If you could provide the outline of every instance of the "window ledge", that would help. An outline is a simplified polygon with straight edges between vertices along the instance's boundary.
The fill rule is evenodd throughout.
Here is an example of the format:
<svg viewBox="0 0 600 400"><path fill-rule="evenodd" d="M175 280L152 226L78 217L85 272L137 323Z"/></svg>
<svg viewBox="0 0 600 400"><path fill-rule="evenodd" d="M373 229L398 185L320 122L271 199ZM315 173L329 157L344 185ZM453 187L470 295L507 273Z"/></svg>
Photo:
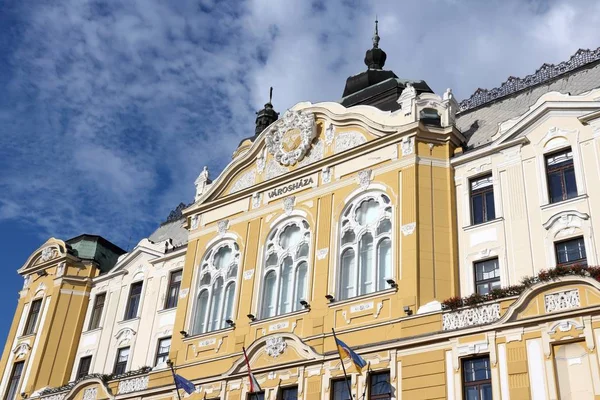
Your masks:
<svg viewBox="0 0 600 400"><path fill-rule="evenodd" d="M565 200L553 203L548 203L541 206L541 210L546 210L551 209L555 207L559 207L566 204L574 203L587 198L587 194L583 194L578 196Z"/></svg>
<svg viewBox="0 0 600 400"><path fill-rule="evenodd" d="M303 309L299 310L283 314L280 314L275 316L262 319L257 319L251 322L250 321L250 326L258 325L259 324L271 322L277 320L284 319L295 316L304 314L309 312L311 310L309 309Z"/></svg>
<svg viewBox="0 0 600 400"><path fill-rule="evenodd" d="M138 321L139 323L140 317L138 317L134 318L125 320L118 321L117 324L122 325L122 324L131 323Z"/></svg>
<svg viewBox="0 0 600 400"><path fill-rule="evenodd" d="M169 312L173 312L176 311L177 307L171 307L173 308L168 308L159 310L158 309L157 314L165 314Z"/></svg>
<svg viewBox="0 0 600 400"><path fill-rule="evenodd" d="M194 340L215 335L226 333L233 331L234 327L229 327L225 328L212 331L194 335L183 338L183 342L185 343Z"/></svg>
<svg viewBox="0 0 600 400"><path fill-rule="evenodd" d="M467 231L476 229L476 228L495 224L496 223L504 220L504 218L503 217L499 217L492 220L477 224L468 225L463 227L463 231Z"/></svg>
<svg viewBox="0 0 600 400"><path fill-rule="evenodd" d="M81 333L84 335L100 331L104 328L101 327L97 327L99 328L90 329L92 330L87 330Z"/></svg>
<svg viewBox="0 0 600 400"><path fill-rule="evenodd" d="M337 301L337 300L328 304L329 308L335 308L347 305L352 303L361 301L369 299L383 297L388 296L397 292L396 287L387 289L362 295L354 297L347 299Z"/></svg>
<svg viewBox="0 0 600 400"><path fill-rule="evenodd" d="M24 340L30 338L34 338L36 336L36 332L33 333L24 335L22 335L17 337L17 340Z"/></svg>

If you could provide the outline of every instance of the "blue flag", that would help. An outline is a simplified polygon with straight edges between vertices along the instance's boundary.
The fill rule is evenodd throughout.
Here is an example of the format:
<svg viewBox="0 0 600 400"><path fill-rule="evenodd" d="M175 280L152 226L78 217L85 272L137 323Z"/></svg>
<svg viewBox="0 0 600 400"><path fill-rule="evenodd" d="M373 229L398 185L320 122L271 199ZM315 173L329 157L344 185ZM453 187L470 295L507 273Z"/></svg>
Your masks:
<svg viewBox="0 0 600 400"><path fill-rule="evenodd" d="M354 366L358 372L362 372L363 368L367 365L367 362L360 356L356 353L347 345L339 339L335 338L336 343L341 359L349 359Z"/></svg>
<svg viewBox="0 0 600 400"><path fill-rule="evenodd" d="M182 389L189 394L193 393L195 390L195 385L191 382L188 380L177 374L175 374L174 377L175 384L177 389Z"/></svg>

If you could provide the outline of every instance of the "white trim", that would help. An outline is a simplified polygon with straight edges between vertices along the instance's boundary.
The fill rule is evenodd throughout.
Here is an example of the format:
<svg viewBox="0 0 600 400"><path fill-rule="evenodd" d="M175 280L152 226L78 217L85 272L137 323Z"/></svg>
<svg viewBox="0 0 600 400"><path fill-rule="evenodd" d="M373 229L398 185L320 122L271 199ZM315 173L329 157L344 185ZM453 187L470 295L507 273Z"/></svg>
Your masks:
<svg viewBox="0 0 600 400"><path fill-rule="evenodd" d="M36 351L41 339L42 333L40 328L43 327L48 311L52 296L47 296L43 301L41 318L39 318L36 329L36 335L34 343L32 349L28 358L27 367L25 375L21 383L21 389L20 393L24 392L34 363L28 361L32 361L36 355Z"/></svg>
<svg viewBox="0 0 600 400"><path fill-rule="evenodd" d="M529 380L531 393L531 400L547 400L548 398L547 394L546 377L541 344L541 339L532 339L526 341L526 345L528 369Z"/></svg>

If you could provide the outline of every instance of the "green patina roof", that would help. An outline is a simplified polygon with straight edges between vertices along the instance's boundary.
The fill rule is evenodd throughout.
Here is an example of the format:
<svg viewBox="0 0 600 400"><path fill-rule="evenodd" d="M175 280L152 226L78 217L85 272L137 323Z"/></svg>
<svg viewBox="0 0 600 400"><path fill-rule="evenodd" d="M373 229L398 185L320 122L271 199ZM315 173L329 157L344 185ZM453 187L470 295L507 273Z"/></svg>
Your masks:
<svg viewBox="0 0 600 400"><path fill-rule="evenodd" d="M100 236L94 235L84 234L68 240L66 242L70 247L70 252L81 259L92 260L96 262L102 272L107 272L115 265L119 256L125 253L125 251L116 245Z"/></svg>

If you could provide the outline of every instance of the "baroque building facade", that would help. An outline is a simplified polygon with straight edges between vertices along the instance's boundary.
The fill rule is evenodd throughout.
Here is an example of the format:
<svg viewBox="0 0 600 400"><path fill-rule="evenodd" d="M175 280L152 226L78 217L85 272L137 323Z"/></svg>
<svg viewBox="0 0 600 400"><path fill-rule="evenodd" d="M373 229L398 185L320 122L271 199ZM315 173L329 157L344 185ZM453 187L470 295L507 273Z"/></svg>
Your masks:
<svg viewBox="0 0 600 400"><path fill-rule="evenodd" d="M598 269L600 182L600 50L580 51L567 62L545 67L524 79L512 78L499 89L478 92L459 104L450 90L437 96L425 82L400 79L384 67L386 57L376 36L364 59L368 70L348 78L341 102L299 103L279 115L270 102L258 113L255 135L241 142L228 165L213 182L206 169L197 177L194 203L178 209L169 221L127 253L102 238L85 236L66 241L51 239L20 268L25 284L1 362L0 395L7 400L23 398L57 400L172 399L178 397L168 359L178 374L193 382L196 391L184 398L199 399L448 399L600 399L600 273ZM349 383L337 352L332 330L368 362L368 369L359 373L346 361ZM244 350L262 391L250 394Z"/></svg>

